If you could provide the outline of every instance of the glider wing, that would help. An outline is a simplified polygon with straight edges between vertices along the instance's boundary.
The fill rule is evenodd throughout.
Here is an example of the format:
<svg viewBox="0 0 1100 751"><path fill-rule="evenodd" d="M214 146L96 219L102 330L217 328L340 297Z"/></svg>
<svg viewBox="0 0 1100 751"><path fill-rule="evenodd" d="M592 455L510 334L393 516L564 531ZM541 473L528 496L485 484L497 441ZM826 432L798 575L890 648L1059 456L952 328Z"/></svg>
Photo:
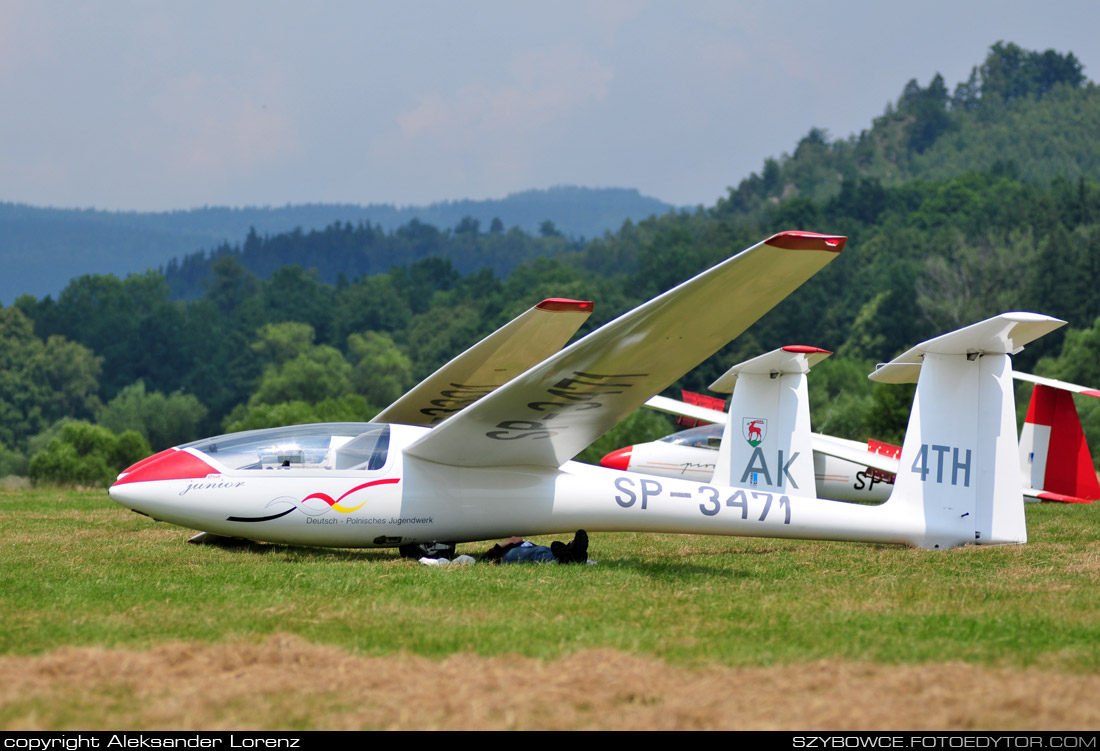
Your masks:
<svg viewBox="0 0 1100 751"><path fill-rule="evenodd" d="M530 309L450 361L371 420L377 423L396 423L432 427L481 398L561 349L594 310L592 302L563 299L547 299Z"/></svg>
<svg viewBox="0 0 1100 751"><path fill-rule="evenodd" d="M765 240L621 316L554 355L442 423L407 448L405 454L451 466L560 466L646 401L745 330L829 262L842 250L846 238L802 232L784 232Z"/></svg>

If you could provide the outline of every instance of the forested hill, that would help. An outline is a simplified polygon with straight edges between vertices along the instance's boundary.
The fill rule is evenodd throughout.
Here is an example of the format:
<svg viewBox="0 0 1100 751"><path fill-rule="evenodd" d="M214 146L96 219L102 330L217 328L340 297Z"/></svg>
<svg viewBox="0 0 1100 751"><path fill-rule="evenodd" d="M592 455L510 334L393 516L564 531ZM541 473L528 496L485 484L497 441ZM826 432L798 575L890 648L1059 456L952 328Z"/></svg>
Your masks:
<svg viewBox="0 0 1100 751"><path fill-rule="evenodd" d="M996 42L983 63L973 68L968 79L949 89L942 76L936 73L924 88L913 78L904 87L898 99L864 131L834 140L821 128L811 128L792 153L765 160L762 171L743 180L717 207L727 213L758 216L768 205L798 197L824 201L838 194L844 181L870 179L891 187L914 179L945 180L967 173L996 169L1032 182L1046 183L1055 178L1100 177L1100 89L1084 75L1083 66L1073 53L1027 51L1012 43Z"/></svg>
<svg viewBox="0 0 1100 751"><path fill-rule="evenodd" d="M308 269L320 280L330 284L388 272L393 266L407 266L429 258L446 259L451 269L463 274L485 269L504 277L522 264L539 257L555 257L567 251L584 248L583 241L566 238L550 220L545 221L537 235L528 234L517 227L505 232L499 218L492 220L486 233L477 219L466 217L452 230L444 231L415 219L391 233L376 225L340 223L306 233L301 230L261 237L251 229L242 246L225 243L209 252L201 251L169 262L163 271L175 299L195 299L201 297L214 276L214 264L231 260L265 279L287 265Z"/></svg>
<svg viewBox="0 0 1100 751"><path fill-rule="evenodd" d="M487 230L496 219L505 230L517 227L534 236L548 220L566 237L591 238L619 228L625 219L637 220L674 209L670 205L639 194L635 189L558 187L514 193L503 199L438 203L423 207L367 206L324 204L261 208L210 207L172 212L124 212L43 208L0 202L0 261L5 271L0 277L0 301L9 303L22 294L56 294L71 278L88 273L111 273L119 276L165 266L171 260L228 243L239 244L253 226L262 235L279 235L299 228L307 233L339 223L368 224L390 232L414 220L448 230L470 217Z"/></svg>
<svg viewBox="0 0 1100 751"><path fill-rule="evenodd" d="M810 396L815 430L856 439L898 440L910 408L906 389L868 382L874 365L931 336L1010 310L1030 310L1064 318L1070 326L1034 343L1014 360L1020 369L1100 388L1100 180L1096 168L1096 105L1097 91L1072 55L1028 52L996 44L970 81L949 97L941 81L903 87L901 98L863 134L836 143L813 131L791 155L776 159L713 206L649 217L583 243L559 236L551 226L533 234L467 219L448 231L412 221L392 231L344 223L314 232L252 235L204 260L209 276L194 282L194 299L174 300L164 274L155 271L121 278L103 274L75 278L56 298L23 296L0 313L0 472L15 471L58 434L57 420L76 417L112 429L139 429L155 449L218 432L312 421L365 419L464 349L545 297L595 300L588 328L601 324L723 258L780 230L796 228L849 236L841 256L714 357L685 376L676 386L700 391L736 362L791 343L821 346L837 354L813 369ZM667 421L634 416L582 456L588 461L615 447L672 431ZM405 262L368 274L323 263L378 248L405 252ZM976 167L965 147L981 133L1007 138L1020 135ZM1100 458L1100 405L1081 404L1083 422L1095 456ZM935 174L932 158L941 149L962 166L948 174ZM477 258L524 260L505 275Z"/></svg>

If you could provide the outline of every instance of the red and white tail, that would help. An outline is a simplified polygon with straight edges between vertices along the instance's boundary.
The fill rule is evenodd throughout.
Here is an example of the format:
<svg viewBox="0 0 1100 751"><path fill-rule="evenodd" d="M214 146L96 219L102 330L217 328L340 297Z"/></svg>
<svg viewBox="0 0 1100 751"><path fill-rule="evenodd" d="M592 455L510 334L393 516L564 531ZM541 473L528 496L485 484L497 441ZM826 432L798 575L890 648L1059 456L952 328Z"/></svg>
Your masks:
<svg viewBox="0 0 1100 751"><path fill-rule="evenodd" d="M1021 431L1019 449L1021 472L1027 489L1024 494L1037 500L1048 501L1089 503L1100 498L1100 482L1097 478L1092 459L1071 393L1100 396L1100 392L1060 381L1019 373L1015 373L1017 379L1033 382L1034 386L1025 422Z"/></svg>

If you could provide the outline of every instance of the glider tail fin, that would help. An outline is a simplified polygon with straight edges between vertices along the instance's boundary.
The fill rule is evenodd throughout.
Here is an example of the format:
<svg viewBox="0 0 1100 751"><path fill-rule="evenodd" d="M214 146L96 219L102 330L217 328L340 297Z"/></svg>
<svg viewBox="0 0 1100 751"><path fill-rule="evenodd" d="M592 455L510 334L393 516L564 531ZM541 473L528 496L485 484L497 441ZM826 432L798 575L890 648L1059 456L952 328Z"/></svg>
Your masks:
<svg viewBox="0 0 1100 751"><path fill-rule="evenodd" d="M815 497L816 492L806 375L811 367L832 353L818 348L796 345L782 348L735 366L709 387L719 393L733 393L712 482L718 485L757 487L764 490Z"/></svg>
<svg viewBox="0 0 1100 751"><path fill-rule="evenodd" d="M1036 383L1033 388L1028 410L1020 436L1019 453L1021 470L1025 484L1035 491L1035 496L1042 500L1094 501L1100 498L1100 488L1093 462L1070 391L1048 383Z"/></svg>
<svg viewBox="0 0 1100 751"><path fill-rule="evenodd" d="M1065 323L1056 319L1032 313L1007 313L919 344L871 374L872 380L890 383L918 382L899 464L899 472L893 493L885 506L913 524L912 544L927 548L947 548L967 543L988 544L1024 543L1027 539L1017 449L1011 357L1027 343Z"/></svg>

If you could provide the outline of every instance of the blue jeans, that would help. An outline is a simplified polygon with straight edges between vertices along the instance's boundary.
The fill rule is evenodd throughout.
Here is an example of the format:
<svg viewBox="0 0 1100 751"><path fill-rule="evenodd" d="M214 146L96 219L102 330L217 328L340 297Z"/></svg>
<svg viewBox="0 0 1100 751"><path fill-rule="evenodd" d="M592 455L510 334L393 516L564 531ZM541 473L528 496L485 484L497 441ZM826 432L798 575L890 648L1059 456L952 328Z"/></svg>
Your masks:
<svg viewBox="0 0 1100 751"><path fill-rule="evenodd" d="M521 545L511 549L505 553L501 560L502 564L523 563L538 563L557 562L549 547L535 545L528 541L524 541Z"/></svg>

